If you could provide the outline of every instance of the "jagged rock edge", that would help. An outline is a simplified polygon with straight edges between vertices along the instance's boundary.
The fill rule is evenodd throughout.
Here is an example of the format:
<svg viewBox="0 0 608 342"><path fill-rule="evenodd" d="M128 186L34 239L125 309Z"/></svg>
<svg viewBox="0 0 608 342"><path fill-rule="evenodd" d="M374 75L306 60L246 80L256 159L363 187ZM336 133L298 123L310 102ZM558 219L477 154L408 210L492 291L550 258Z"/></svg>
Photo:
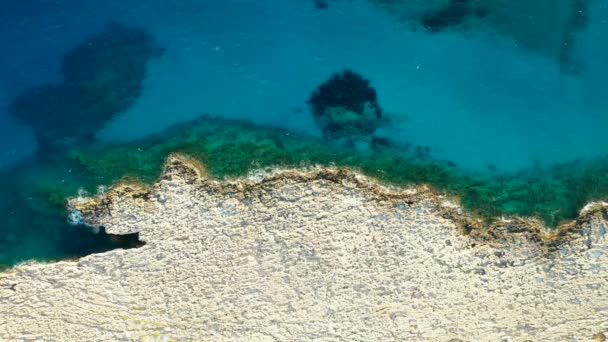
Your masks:
<svg viewBox="0 0 608 342"><path fill-rule="evenodd" d="M166 158L161 176L152 186L130 179L124 179L111 186L106 193L92 197L75 197L68 199L68 210L82 213L85 224L95 227L100 218L108 214L107 209L113 198L129 198L145 202L149 200L158 184L164 180L170 180L177 174L191 184L209 188L216 192L235 192L245 194L260 186L287 179L300 183L316 179L322 179L355 189L363 189L374 194L374 198L399 204L416 205L424 202L431 205L440 216L454 224L462 234L469 237L473 244L507 244L511 235L517 234L524 235L530 243L538 244L548 253L556 250L559 245L583 234L583 226L595 218L608 223L608 203L600 202L588 203L575 220L560 224L556 229L548 229L540 219L531 217L519 217L501 218L489 223L462 208L458 198L447 196L424 184L406 188L382 184L375 179L349 168L337 167L316 167L283 169L279 168L253 171L248 176L224 180L214 180L208 175L204 166L199 161L179 153L172 153Z"/></svg>

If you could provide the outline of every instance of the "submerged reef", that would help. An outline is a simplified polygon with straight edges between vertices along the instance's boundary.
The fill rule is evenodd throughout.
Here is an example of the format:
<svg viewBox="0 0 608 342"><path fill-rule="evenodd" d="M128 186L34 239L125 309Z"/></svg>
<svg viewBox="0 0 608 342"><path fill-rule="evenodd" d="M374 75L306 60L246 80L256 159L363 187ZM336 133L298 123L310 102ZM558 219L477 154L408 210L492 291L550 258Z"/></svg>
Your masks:
<svg viewBox="0 0 608 342"><path fill-rule="evenodd" d="M108 24L105 31L82 42L64 56L62 66L63 80L61 84L46 85L26 90L14 100L10 108L12 114L20 124L32 127L41 150L63 149L67 145L93 141L96 133L112 118L128 109L141 94L144 80L146 76L146 65L150 59L158 57L162 54L162 49L142 28L130 28L117 23Z"/></svg>
<svg viewBox="0 0 608 342"><path fill-rule="evenodd" d="M382 111L378 103L375 89L370 86L369 82L360 75L350 70L345 70L331 76L329 80L320 85L313 93L307 102L311 107L315 121L322 131L324 136L329 139L353 136L367 136L374 132L382 118Z"/></svg>

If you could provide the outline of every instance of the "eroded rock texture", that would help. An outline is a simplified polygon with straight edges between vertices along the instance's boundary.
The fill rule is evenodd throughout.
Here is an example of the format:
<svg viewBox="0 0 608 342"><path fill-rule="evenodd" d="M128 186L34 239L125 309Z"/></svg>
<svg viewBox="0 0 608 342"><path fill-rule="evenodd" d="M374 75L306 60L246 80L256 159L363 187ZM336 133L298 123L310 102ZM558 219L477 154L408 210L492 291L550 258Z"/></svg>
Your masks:
<svg viewBox="0 0 608 342"><path fill-rule="evenodd" d="M325 170L280 173L250 180L219 183L205 179L203 169L175 155L169 159L164 175L151 189L129 184L118 185L101 197L71 200L90 224L103 224L111 234L139 233L146 244L139 249L113 251L55 264L25 264L0 275L0 340L30 339L67 340L175 339L180 340L338 340L363 341L412 340L448 341L455 338L467 341L527 340L599 340L608 329L607 240L602 216L592 217L562 243L548 248L525 231L512 231L508 238L482 238L482 234L464 235L446 216L439 199L423 189L398 191L380 187L371 181L347 171Z"/></svg>

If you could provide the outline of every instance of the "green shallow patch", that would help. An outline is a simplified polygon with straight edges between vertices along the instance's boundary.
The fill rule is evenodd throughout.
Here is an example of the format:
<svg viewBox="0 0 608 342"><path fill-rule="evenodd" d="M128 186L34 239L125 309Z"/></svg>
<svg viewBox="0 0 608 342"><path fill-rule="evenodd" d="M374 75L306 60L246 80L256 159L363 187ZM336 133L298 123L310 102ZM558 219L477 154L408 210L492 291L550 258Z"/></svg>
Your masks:
<svg viewBox="0 0 608 342"><path fill-rule="evenodd" d="M448 163L434 160L419 153L416 149L384 142L366 150L341 147L311 137L301 136L282 130L256 126L245 122L206 118L173 127L161 134L136 142L74 152L71 156L89 175L87 187L92 188L99 184L111 184L125 177L133 178L148 183L153 182L160 174L163 161L172 152L180 152L195 158L205 164L211 176L219 178L242 176L255 169L271 167L296 167L314 165L332 165L354 168L385 183L396 185L406 185L426 183L445 193L458 196L465 208L487 219L503 216L536 216L542 218L548 226L554 227L562 221L574 219L581 207L590 201L605 198L608 194L608 162L605 158L587 161L582 160L553 166L547 169L535 168L511 175L494 175L470 174Z"/></svg>

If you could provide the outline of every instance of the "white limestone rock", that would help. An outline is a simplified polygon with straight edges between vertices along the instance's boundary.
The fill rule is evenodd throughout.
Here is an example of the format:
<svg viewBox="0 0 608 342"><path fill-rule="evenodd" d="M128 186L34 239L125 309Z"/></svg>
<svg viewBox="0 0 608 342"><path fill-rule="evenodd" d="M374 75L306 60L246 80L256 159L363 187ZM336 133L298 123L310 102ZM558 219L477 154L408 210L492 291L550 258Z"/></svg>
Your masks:
<svg viewBox="0 0 608 342"><path fill-rule="evenodd" d="M414 340L447 341L457 339L469 341L528 340L578 341L600 339L608 329L607 240L601 212L580 222L576 229L562 234L556 242L534 230L499 227L487 232L457 228L458 208L441 206L446 200L423 188L400 191L379 186L367 178L342 170L287 171L250 179L221 182L207 180L203 168L178 156L171 156L161 179L149 189L135 184L120 184L96 197L71 202L88 224L105 226L112 234L138 232L146 245L138 249L116 250L75 260L47 264L27 263L0 275L0 340L65 340L70 341L167 340L342 340L369 341Z"/></svg>

